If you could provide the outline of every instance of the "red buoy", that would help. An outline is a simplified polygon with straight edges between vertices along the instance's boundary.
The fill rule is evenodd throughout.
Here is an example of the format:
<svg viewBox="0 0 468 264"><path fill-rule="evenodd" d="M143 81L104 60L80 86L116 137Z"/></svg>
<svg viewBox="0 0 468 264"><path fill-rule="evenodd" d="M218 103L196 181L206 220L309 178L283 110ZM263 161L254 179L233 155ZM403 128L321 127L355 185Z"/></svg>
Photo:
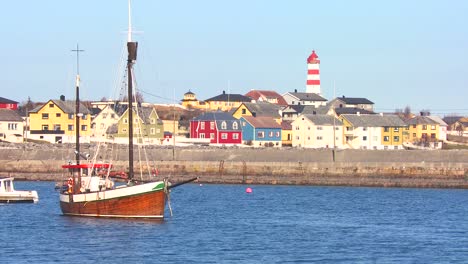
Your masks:
<svg viewBox="0 0 468 264"><path fill-rule="evenodd" d="M246 189L246 193L252 193L252 189L249 187L247 188Z"/></svg>

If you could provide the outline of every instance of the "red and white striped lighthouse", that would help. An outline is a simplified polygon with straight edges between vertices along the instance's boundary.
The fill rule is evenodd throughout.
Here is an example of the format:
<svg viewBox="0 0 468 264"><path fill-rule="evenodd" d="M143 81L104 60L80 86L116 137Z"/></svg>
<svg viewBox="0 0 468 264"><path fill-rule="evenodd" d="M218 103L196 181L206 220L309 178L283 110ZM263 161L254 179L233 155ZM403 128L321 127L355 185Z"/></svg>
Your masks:
<svg viewBox="0 0 468 264"><path fill-rule="evenodd" d="M315 93L320 95L321 94L320 83L320 73L319 69L320 61L314 49L309 57L308 56L307 63L308 67L306 91L308 93Z"/></svg>

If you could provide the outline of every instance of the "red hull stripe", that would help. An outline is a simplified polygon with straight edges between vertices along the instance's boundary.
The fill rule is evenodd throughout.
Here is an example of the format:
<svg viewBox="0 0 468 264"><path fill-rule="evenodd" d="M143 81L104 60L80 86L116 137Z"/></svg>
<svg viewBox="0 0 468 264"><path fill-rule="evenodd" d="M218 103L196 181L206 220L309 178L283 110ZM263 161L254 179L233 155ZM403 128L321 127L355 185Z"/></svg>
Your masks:
<svg viewBox="0 0 468 264"><path fill-rule="evenodd" d="M309 69L308 72L308 74L319 74L319 69Z"/></svg>
<svg viewBox="0 0 468 264"><path fill-rule="evenodd" d="M307 85L320 85L320 80L307 80Z"/></svg>
<svg viewBox="0 0 468 264"><path fill-rule="evenodd" d="M72 164L62 165L62 168L66 169L70 169L91 168L108 168L112 167L112 165L108 163L94 163L96 164L90 163L86 163L82 164Z"/></svg>

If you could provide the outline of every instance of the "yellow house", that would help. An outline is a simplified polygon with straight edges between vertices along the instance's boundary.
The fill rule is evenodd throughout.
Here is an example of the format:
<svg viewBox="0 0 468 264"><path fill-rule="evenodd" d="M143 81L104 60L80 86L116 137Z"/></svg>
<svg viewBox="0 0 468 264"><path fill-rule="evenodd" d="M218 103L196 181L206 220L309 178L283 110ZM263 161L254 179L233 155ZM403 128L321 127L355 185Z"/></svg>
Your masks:
<svg viewBox="0 0 468 264"><path fill-rule="evenodd" d="M283 120L281 123L282 131L281 129L281 134L282 146L292 146L292 141L293 135L292 124L291 126L292 121L287 120Z"/></svg>
<svg viewBox="0 0 468 264"><path fill-rule="evenodd" d="M62 95L60 100L50 100L42 106L37 107L29 112L30 129L28 134L28 138L31 139L47 141L53 143L74 143L76 138L76 129L79 129L80 135L80 142L90 142L91 128L91 119L90 112L87 107L80 103L80 124L78 128L76 128L75 101L65 101L65 97Z"/></svg>
<svg viewBox="0 0 468 264"><path fill-rule="evenodd" d="M438 142L440 139L439 130L439 123L430 118L426 116L417 116L407 120L409 131L407 139L406 137L407 142L414 143L421 143Z"/></svg>
<svg viewBox="0 0 468 264"><path fill-rule="evenodd" d="M225 111L229 111L234 108L234 109L239 107L242 103L247 102L251 102L251 98L243 95L237 94L226 94L224 90L223 93L217 96L205 100L206 104L208 105L207 108L214 111L218 110Z"/></svg>
<svg viewBox="0 0 468 264"><path fill-rule="evenodd" d="M239 120L242 116L257 116L255 117L265 116L272 117L277 123L281 124L281 116L280 114L281 106L274 104L266 102L259 102L255 103L249 102L244 102L235 110L232 116Z"/></svg>

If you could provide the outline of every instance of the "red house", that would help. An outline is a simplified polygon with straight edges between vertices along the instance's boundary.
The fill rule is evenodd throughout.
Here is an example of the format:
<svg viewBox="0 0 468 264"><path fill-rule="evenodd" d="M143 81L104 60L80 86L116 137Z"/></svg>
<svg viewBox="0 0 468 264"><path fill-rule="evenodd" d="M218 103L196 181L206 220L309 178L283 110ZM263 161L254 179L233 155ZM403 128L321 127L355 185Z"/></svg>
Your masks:
<svg viewBox="0 0 468 264"><path fill-rule="evenodd" d="M1 97L0 98L0 108L5 109L17 110L18 108L18 102L14 101Z"/></svg>
<svg viewBox="0 0 468 264"><path fill-rule="evenodd" d="M239 120L235 119L232 115L224 112L209 112L196 117L190 121L190 138L210 138L210 144L228 144L233 145L238 144L242 144L242 129Z"/></svg>

